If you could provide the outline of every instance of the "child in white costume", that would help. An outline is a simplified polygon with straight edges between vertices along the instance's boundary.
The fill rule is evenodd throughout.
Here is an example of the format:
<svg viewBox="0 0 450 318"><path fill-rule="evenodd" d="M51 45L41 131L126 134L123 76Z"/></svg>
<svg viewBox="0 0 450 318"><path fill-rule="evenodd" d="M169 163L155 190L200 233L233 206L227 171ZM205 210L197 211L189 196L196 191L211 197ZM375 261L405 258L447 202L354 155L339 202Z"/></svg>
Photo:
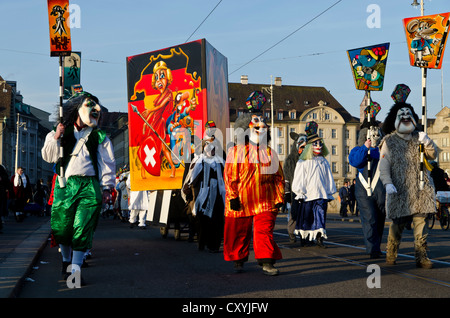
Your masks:
<svg viewBox="0 0 450 318"><path fill-rule="evenodd" d="M139 222L137 226L141 229L146 229L146 217L147 211L149 207L149 200L147 191L131 191L131 187L130 180L132 178L128 178L126 182L127 188L129 195L129 204L130 216L129 221L132 228L136 222Z"/></svg>
<svg viewBox="0 0 450 318"><path fill-rule="evenodd" d="M309 236L309 240L316 240L318 246L323 247L323 238L327 239L325 226L328 201L333 200L333 194L337 191L329 163L324 157L329 153L322 140L317 134L317 124L314 122L308 122L306 128L307 140L307 144L300 157L296 165L291 191L295 193L295 198L298 202L298 208L296 228L295 233L300 235L304 240Z"/></svg>

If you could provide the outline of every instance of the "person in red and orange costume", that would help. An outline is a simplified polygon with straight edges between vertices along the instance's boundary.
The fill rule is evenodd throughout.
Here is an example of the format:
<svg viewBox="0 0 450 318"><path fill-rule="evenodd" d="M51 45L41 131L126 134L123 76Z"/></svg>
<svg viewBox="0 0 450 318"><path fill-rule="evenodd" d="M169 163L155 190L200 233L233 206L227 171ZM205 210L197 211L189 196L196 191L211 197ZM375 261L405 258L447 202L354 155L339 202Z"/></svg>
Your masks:
<svg viewBox="0 0 450 318"><path fill-rule="evenodd" d="M245 113L236 120L234 128L238 137L243 142L239 142L228 151L224 172L224 179L226 192L225 207L224 252L225 261L234 261L235 272L242 272L244 263L248 260L253 225L253 245L256 259L259 265L262 265L264 274L271 275L278 275L280 271L272 266L278 260L282 258L282 254L273 237L273 231L279 208L283 205L284 195L284 175L277 154L268 145L268 127L259 111L263 103L260 99L256 108L252 105L249 113ZM239 132L239 128L246 129Z"/></svg>

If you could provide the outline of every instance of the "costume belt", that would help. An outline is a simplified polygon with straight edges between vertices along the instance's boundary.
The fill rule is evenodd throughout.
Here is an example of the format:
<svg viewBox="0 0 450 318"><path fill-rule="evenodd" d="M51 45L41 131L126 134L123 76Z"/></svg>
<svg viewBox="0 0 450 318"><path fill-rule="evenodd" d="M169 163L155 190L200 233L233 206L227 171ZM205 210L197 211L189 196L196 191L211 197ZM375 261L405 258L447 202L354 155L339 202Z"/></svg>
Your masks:
<svg viewBox="0 0 450 318"><path fill-rule="evenodd" d="M73 164L74 158L77 157L83 146L87 141L89 136L93 129L92 127L87 127L84 132L80 139L77 142L70 156L71 156L68 164L66 168L66 172L67 171L69 167ZM65 187L66 182L66 178L64 177L58 176L60 187Z"/></svg>
<svg viewBox="0 0 450 318"><path fill-rule="evenodd" d="M361 184L363 185L367 192L367 195L370 196L372 195L373 191L374 190L379 179L380 173L379 169L379 165L378 164L374 176L370 184L365 180L364 176L360 172L358 173Z"/></svg>

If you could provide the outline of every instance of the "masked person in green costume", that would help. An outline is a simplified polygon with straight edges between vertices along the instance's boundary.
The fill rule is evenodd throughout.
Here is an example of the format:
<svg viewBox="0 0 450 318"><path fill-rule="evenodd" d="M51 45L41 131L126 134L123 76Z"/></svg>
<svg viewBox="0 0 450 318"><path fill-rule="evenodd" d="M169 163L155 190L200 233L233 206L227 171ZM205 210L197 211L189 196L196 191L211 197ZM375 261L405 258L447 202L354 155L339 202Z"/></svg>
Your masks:
<svg viewBox="0 0 450 318"><path fill-rule="evenodd" d="M42 149L42 158L49 163L56 163L56 170L59 174L61 161L64 167L64 178L59 178L55 183L51 220L52 233L55 241L60 246L63 262L62 274L68 277L67 268L70 264L72 272L80 270L85 252L92 247L93 236L101 210L102 202L108 202L111 198L111 190L115 184L115 161L112 143L105 133L97 128L101 110L98 98L86 92L82 92L75 95L64 104L64 112L63 123L59 122L55 129L46 136L45 143ZM61 145L63 149L63 158L59 161Z"/></svg>

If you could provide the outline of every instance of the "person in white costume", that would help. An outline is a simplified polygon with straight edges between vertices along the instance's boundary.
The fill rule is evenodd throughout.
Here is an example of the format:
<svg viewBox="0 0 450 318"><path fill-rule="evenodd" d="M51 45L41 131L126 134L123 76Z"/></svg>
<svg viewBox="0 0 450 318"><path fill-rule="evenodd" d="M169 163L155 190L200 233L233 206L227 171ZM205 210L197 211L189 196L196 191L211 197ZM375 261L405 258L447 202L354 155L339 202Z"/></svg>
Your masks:
<svg viewBox="0 0 450 318"><path fill-rule="evenodd" d="M111 190L115 183L115 163L113 146L105 132L98 129L97 127L101 109L98 98L86 92L81 92L69 99L64 106L64 117L52 131L47 134L44 146L41 151L43 160L52 163L56 163L56 171L60 174L60 165L63 164L64 170L64 176L59 175L54 188L54 197L51 214L51 221L52 235L56 243L60 246L63 264L62 271L65 277L69 276L67 268L71 265L72 272L80 270L86 251L92 248L93 235L97 225L103 202L111 201ZM63 147L63 157L60 161L60 147Z"/></svg>
<svg viewBox="0 0 450 318"><path fill-rule="evenodd" d="M131 189L130 178L128 178L126 182L127 190L128 190L129 204L130 216L129 220L130 224L130 227L134 227L138 221L138 228L142 229L146 229L146 215L149 208L149 199L147 190L141 191L132 191Z"/></svg>
<svg viewBox="0 0 450 318"><path fill-rule="evenodd" d="M332 194L336 193L336 188L329 163L325 158L328 153L328 151L321 138L317 134L317 124L313 121L307 123L305 131L307 135L307 145L300 156L295 169L291 189L295 196L295 200L298 200L298 208L295 234L300 235L303 241L309 237L309 240L316 240L317 247L325 247L322 240L327 238L325 229L328 201L335 199Z"/></svg>

